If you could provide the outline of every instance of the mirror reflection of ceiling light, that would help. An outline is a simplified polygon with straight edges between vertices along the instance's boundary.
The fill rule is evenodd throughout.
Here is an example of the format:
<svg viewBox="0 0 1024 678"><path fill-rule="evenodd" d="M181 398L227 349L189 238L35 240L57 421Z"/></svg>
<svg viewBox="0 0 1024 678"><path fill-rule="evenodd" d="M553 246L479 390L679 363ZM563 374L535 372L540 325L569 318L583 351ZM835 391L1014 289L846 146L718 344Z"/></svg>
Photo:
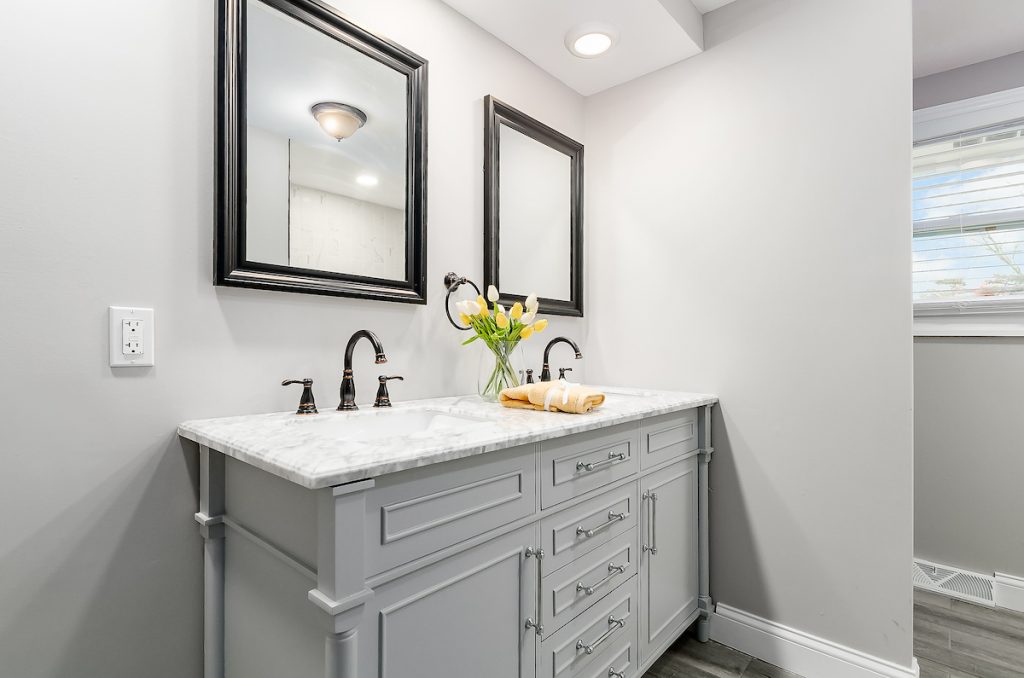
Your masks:
<svg viewBox="0 0 1024 678"><path fill-rule="evenodd" d="M356 180L361 186L370 187L378 186L379 180L376 176L368 174L362 174L357 176Z"/></svg>
<svg viewBox="0 0 1024 678"><path fill-rule="evenodd" d="M312 106L309 110L325 133L339 141L348 138L366 123L367 117L361 110L346 104L334 102L320 102Z"/></svg>
<svg viewBox="0 0 1024 678"><path fill-rule="evenodd" d="M565 44L568 50L575 56L582 58L592 58L600 56L609 50L615 43L617 39L617 32L606 26L592 23L579 26L567 33L565 37Z"/></svg>

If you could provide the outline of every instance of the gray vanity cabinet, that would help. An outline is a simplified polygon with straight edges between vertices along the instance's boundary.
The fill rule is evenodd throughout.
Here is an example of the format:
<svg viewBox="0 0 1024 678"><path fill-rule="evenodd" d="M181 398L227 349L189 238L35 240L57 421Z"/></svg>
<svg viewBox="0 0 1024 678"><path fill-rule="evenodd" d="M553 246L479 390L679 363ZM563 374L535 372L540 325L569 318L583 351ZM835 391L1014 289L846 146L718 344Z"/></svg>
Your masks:
<svg viewBox="0 0 1024 678"><path fill-rule="evenodd" d="M641 528L640 581L642 605L640 619L640 656L642 661L660 653L678 636L682 626L688 623L698 608L699 583L698 560L698 466L696 455L646 475L641 481Z"/></svg>
<svg viewBox="0 0 1024 678"><path fill-rule="evenodd" d="M535 604L536 558L526 556L525 545L536 542L536 528L529 525L418 570L375 589L373 598L364 611L363 622L359 628L359 678L405 678L433 676L448 678L526 678L533 676L536 656L535 632L523 624Z"/></svg>

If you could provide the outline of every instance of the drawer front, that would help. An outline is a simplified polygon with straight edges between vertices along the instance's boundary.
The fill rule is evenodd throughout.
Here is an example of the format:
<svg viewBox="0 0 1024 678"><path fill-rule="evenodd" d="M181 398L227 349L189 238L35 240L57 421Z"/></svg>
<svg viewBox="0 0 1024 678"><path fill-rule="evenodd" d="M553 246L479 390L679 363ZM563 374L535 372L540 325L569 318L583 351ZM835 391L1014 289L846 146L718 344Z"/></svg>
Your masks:
<svg viewBox="0 0 1024 678"><path fill-rule="evenodd" d="M437 464L382 477L367 497L366 553L368 574L376 574L455 544L534 513L536 509L536 446L528 445L442 464Z"/></svg>
<svg viewBox="0 0 1024 678"><path fill-rule="evenodd" d="M611 646L602 656L606 658L595 662L585 670L577 673L580 678L635 678L639 663L636 646L627 639L621 639Z"/></svg>
<svg viewBox="0 0 1024 678"><path fill-rule="evenodd" d="M612 539L560 570L545 577L542 584L544 611L544 623L549 632L554 632L602 599L618 586L637 573L637 531L629 530Z"/></svg>
<svg viewBox="0 0 1024 678"><path fill-rule="evenodd" d="M638 471L640 422L630 423L543 442L541 446L542 473L541 504L546 508L628 476Z"/></svg>
<svg viewBox="0 0 1024 678"><path fill-rule="evenodd" d="M646 469L685 455L698 449L698 408L686 411L667 414L643 420L641 427L641 468Z"/></svg>
<svg viewBox="0 0 1024 678"><path fill-rule="evenodd" d="M639 505L637 485L633 482L609 491L545 518L541 523L542 546L546 551L545 565L547 572L553 572L624 531L634 532L638 523Z"/></svg>
<svg viewBox="0 0 1024 678"><path fill-rule="evenodd" d="M598 603L559 630L542 641L541 646L540 677L545 678L576 678L589 675L607 663L616 654L615 650L624 640L635 647L637 640L637 577L631 577Z"/></svg>

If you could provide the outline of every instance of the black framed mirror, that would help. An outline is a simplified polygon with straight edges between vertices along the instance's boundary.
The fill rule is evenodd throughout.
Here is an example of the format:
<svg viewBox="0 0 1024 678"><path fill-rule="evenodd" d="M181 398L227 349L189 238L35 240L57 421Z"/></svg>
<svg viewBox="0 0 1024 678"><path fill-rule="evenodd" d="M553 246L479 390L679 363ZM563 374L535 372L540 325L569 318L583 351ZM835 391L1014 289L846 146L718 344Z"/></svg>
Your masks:
<svg viewBox="0 0 1024 678"><path fill-rule="evenodd" d="M426 304L426 108L427 62L410 51L364 29L317 0L219 0L217 207L214 284Z"/></svg>
<svg viewBox="0 0 1024 678"><path fill-rule="evenodd" d="M522 300L530 293L537 293L542 313L583 317L583 145L537 120L488 95L485 100L484 208L485 212L484 265L485 285L494 285L501 293L502 303L507 305Z"/></svg>

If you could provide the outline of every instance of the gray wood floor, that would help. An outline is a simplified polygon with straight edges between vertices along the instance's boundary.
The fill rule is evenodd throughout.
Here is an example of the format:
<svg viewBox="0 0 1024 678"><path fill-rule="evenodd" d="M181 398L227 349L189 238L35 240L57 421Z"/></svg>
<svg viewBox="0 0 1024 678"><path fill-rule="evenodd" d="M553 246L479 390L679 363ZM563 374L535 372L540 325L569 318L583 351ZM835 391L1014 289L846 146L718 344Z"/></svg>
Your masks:
<svg viewBox="0 0 1024 678"><path fill-rule="evenodd" d="M796 674L782 670L731 648L715 642L700 643L688 634L681 638L650 668L643 678L802 678Z"/></svg>
<svg viewBox="0 0 1024 678"><path fill-rule="evenodd" d="M921 678L1024 678L1024 614L980 606L923 591L915 590L914 621L914 653L921 665Z"/></svg>

